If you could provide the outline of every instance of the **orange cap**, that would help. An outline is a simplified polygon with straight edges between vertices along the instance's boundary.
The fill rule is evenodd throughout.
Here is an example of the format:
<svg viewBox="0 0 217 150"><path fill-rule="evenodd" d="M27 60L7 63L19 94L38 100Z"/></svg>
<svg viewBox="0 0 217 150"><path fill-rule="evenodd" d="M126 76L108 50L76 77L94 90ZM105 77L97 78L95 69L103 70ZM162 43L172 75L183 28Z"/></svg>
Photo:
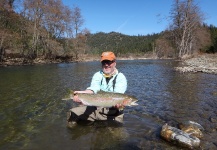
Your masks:
<svg viewBox="0 0 217 150"><path fill-rule="evenodd" d="M112 52L103 52L101 56L101 63L103 60L107 60L112 61L116 59L116 57L114 53Z"/></svg>

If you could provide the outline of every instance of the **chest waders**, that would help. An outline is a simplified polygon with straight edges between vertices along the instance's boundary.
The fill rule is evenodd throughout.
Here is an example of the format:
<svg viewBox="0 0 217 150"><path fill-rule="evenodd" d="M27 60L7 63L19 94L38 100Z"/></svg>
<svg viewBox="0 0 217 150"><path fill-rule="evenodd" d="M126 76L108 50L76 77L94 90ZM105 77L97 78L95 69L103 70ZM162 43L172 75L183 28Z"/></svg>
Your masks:
<svg viewBox="0 0 217 150"><path fill-rule="evenodd" d="M114 79L113 82L113 93L114 91L115 86L116 82L116 79L118 75L119 74L117 74ZM108 83L111 78L106 78L106 82L108 85ZM102 77L101 84L102 86L103 79Z"/></svg>

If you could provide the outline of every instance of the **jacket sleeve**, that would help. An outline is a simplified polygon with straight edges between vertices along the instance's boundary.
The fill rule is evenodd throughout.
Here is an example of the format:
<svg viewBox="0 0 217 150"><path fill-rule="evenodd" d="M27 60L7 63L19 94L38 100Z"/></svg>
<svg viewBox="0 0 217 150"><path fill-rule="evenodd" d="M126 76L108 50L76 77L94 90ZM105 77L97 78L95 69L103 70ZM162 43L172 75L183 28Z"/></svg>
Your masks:
<svg viewBox="0 0 217 150"><path fill-rule="evenodd" d="M91 90L95 93L98 93L96 92L100 91L101 86L100 88L101 85L102 75L100 72L98 72L94 74L91 81L90 87L86 88L90 90Z"/></svg>

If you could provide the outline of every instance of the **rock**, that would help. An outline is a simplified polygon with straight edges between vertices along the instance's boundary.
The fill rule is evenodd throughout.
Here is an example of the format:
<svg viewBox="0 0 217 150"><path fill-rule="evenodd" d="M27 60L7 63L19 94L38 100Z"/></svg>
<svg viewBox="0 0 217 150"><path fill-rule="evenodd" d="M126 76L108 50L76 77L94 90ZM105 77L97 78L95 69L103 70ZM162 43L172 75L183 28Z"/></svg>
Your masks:
<svg viewBox="0 0 217 150"><path fill-rule="evenodd" d="M202 138L203 136L202 130L203 132L204 130L204 129L200 124L193 121L186 121L188 122L181 123L179 124L179 128L186 133L190 135L194 136L198 138Z"/></svg>
<svg viewBox="0 0 217 150"><path fill-rule="evenodd" d="M210 119L211 122L213 123L217 123L217 118L215 118L211 116Z"/></svg>
<svg viewBox="0 0 217 150"><path fill-rule="evenodd" d="M217 58L216 60L217 55L216 54L210 55L212 54L208 54L200 56L199 56L192 58L188 58L190 59L183 60L182 65L183 66L176 67L175 70L181 72L185 73L186 72L202 72L206 73L217 74Z"/></svg>
<svg viewBox="0 0 217 150"><path fill-rule="evenodd" d="M174 127L172 127L167 124L166 124L164 125L163 126L161 132L161 137L167 141L172 143L177 144L181 146L186 147L192 149L198 148L200 145L200 140L198 138L188 134L181 130Z"/></svg>

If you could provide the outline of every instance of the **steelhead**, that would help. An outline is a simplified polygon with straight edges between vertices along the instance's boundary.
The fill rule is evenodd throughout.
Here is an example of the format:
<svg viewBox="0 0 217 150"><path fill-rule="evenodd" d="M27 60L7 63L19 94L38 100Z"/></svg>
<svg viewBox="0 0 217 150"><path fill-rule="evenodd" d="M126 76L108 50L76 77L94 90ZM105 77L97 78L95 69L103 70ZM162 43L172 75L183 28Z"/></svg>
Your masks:
<svg viewBox="0 0 217 150"><path fill-rule="evenodd" d="M81 101L84 105L88 106L105 107L112 107L118 104L123 104L125 106L132 106L139 105L135 102L138 101L135 97L128 95L119 93L103 92L99 92L96 94L78 93L76 93ZM70 95L70 98L62 99L63 100L73 99L73 90Z"/></svg>

